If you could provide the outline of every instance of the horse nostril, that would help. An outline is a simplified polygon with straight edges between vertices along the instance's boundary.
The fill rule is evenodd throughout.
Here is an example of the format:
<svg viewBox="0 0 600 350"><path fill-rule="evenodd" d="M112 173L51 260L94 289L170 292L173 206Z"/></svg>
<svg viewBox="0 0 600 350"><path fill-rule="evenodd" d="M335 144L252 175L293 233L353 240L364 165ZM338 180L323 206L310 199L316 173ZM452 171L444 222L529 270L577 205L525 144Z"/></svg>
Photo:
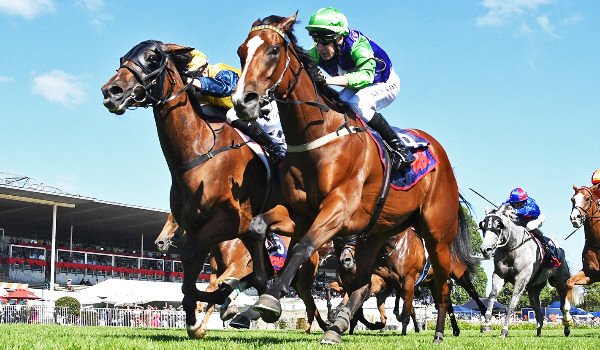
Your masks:
<svg viewBox="0 0 600 350"><path fill-rule="evenodd" d="M108 94L113 97L117 97L122 95L123 93L123 89L115 84L108 89Z"/></svg>
<svg viewBox="0 0 600 350"><path fill-rule="evenodd" d="M244 106L256 104L258 100L258 94L254 92L248 92L244 97L244 98L243 102Z"/></svg>

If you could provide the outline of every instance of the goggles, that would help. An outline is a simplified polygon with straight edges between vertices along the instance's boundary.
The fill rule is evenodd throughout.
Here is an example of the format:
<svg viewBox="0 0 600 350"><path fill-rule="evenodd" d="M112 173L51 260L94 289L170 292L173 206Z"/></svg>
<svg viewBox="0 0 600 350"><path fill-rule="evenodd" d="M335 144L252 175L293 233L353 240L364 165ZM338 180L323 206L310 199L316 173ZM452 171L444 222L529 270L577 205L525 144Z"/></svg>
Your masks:
<svg viewBox="0 0 600 350"><path fill-rule="evenodd" d="M332 43L336 41L338 35L336 34L326 34L314 33L316 34L311 34L313 41L317 44L327 45Z"/></svg>

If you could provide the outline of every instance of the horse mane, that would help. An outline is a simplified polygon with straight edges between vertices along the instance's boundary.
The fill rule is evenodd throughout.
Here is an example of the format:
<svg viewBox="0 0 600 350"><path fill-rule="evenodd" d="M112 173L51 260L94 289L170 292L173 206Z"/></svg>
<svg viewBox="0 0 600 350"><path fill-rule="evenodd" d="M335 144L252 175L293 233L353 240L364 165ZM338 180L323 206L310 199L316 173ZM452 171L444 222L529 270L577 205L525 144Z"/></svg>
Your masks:
<svg viewBox="0 0 600 350"><path fill-rule="evenodd" d="M345 113L346 111L350 111L350 107L346 102L341 100L339 96L338 91L324 84L319 84L315 83L315 74L318 74L319 70L318 66L314 63L312 58L305 49L298 45L297 39L293 32L293 25L285 32L290 44L296 52L300 61L304 65L305 69L321 97L323 97L331 108L340 113ZM286 18L276 15L272 15L260 20L260 25L273 25L281 22ZM295 24L301 22L295 21Z"/></svg>

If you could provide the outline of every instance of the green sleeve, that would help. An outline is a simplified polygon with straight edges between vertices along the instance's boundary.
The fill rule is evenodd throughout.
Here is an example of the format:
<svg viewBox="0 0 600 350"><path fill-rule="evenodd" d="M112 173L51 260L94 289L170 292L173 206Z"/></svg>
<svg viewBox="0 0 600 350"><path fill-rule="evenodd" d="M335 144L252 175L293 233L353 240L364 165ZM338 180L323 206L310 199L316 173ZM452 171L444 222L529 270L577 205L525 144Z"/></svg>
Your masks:
<svg viewBox="0 0 600 350"><path fill-rule="evenodd" d="M351 51L352 59L355 61L357 69L353 72L349 72L345 74L348 80L349 87L355 89L359 89L372 84L374 80L375 74L376 63L371 45L365 37L362 34L358 42L354 44Z"/></svg>

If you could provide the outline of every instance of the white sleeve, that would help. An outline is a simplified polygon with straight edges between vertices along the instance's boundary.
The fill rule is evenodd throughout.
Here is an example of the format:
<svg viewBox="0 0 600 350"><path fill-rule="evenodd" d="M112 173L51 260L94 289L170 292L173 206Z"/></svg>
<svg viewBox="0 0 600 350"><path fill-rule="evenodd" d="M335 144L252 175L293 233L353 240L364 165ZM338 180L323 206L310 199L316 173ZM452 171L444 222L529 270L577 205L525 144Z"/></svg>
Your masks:
<svg viewBox="0 0 600 350"><path fill-rule="evenodd" d="M528 222L526 226L529 231L533 230L537 228L541 227L545 219L545 215L543 213L539 213L541 214L535 219Z"/></svg>

